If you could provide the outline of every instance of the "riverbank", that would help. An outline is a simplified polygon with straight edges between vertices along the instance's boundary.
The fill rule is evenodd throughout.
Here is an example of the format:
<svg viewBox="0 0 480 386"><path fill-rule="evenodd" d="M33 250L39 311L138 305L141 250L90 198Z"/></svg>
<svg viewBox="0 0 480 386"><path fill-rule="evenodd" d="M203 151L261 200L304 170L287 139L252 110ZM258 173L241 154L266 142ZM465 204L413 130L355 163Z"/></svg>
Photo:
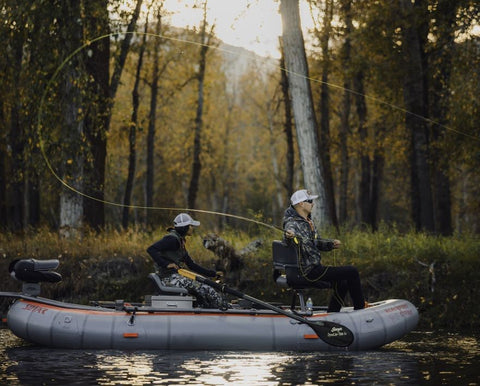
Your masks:
<svg viewBox="0 0 480 386"><path fill-rule="evenodd" d="M372 233L355 231L336 236L342 240L342 250L323 254L323 263L331 265L354 265L359 269L366 298L371 302L388 298L404 298L412 302L420 311L420 329L440 329L448 331L476 331L480 326L480 310L475 302L480 290L480 242L478 238L466 236L436 237L413 233L403 234L391 231ZM64 279L58 284L42 284L42 296L62 300L87 304L91 300L103 300L122 299L133 302L142 302L145 294L152 294L153 288L147 276L153 269L153 263L145 251L148 246L161 237L164 233L120 232L88 233L76 238L66 239L46 230L42 230L22 237L6 234L0 234L0 275L2 282L1 291L19 291L22 285L8 276L8 266L11 261L18 258L57 259L61 262L58 271ZM271 241L280 235L268 233L251 235L230 231L220 235L237 249L241 249L252 240L261 237L264 245L244 259L245 265L241 276L240 291L266 301L290 303L291 293L275 286L272 279ZM203 247L201 234L197 234L188 240L188 250L197 262L208 267L213 267L217 256ZM315 305L327 304L330 293L326 290L315 290L310 293ZM9 302L0 299L1 310L5 311Z"/></svg>

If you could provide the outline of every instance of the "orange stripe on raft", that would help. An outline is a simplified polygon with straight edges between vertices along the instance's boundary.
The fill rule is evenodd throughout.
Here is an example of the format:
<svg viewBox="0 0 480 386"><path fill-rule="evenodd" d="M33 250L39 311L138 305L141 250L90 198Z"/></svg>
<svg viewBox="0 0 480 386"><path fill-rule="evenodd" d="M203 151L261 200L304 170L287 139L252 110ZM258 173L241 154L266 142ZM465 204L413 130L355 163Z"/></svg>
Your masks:
<svg viewBox="0 0 480 386"><path fill-rule="evenodd" d="M229 314L221 312L212 312L198 313L194 311L190 312L155 311L137 311L136 315L156 316L161 315L170 315L193 316L213 316L211 315L228 317L232 316L239 317L249 317L253 316L257 317L278 318L288 318L288 316L280 314L269 314L271 315L261 314L239 313ZM102 311L79 309L56 306L40 302L31 301L31 300L20 299L19 302L37 305L49 309L73 313L77 313L95 315L108 315L123 316L132 314L126 312L122 313L118 311ZM327 313L323 314L317 314L308 318L309 320L320 317L324 317L328 315Z"/></svg>
<svg viewBox="0 0 480 386"><path fill-rule="evenodd" d="M123 336L125 338L138 338L138 333L124 333Z"/></svg>
<svg viewBox="0 0 480 386"><path fill-rule="evenodd" d="M318 339L318 336L315 334L305 334L304 337L304 339Z"/></svg>

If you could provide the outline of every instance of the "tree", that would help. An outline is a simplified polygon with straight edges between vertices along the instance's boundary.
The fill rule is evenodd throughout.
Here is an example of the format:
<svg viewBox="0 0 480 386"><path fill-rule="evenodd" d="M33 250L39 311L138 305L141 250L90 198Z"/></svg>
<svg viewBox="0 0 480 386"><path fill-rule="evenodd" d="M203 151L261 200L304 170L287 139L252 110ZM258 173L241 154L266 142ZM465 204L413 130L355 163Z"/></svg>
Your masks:
<svg viewBox="0 0 480 386"><path fill-rule="evenodd" d="M193 62L184 59L194 54L196 46L183 43L179 43L188 31L172 31L163 21L162 16L165 11L161 5L156 9L156 20L154 30L155 39L149 39L149 59L145 66L148 72L144 79L149 88L148 127L145 146L146 150L145 165L145 198L146 202L145 219L147 226L151 226L159 219L164 218L165 214L161 212L159 217L153 217L154 213L151 208L159 204L159 200L154 204L155 193L160 189L162 193L157 195L164 206L186 205L185 203L175 202L175 197L184 197L177 189L181 185L168 183L172 181L178 181L185 170L185 166L182 162L182 173L177 170L173 155L184 157L189 151L182 149L186 144L185 139L186 135L182 133L181 147L176 147L172 138L183 132L178 129L184 125L176 119L179 108L180 120L191 118L185 111L185 105L191 101L184 101L181 91L196 78L193 74ZM189 35L188 40L192 39Z"/></svg>
<svg viewBox="0 0 480 386"><path fill-rule="evenodd" d="M308 67L305 50L303 36L300 24L299 5L298 0L281 0L280 7L283 26L282 36L284 47L285 62L288 73L289 86L290 90L299 150L303 170L305 187L319 194L318 204L313 207L313 215L321 224L328 225L332 223L328 207L321 162L318 146L317 124L313 105L311 89L308 76Z"/></svg>
<svg viewBox="0 0 480 386"><path fill-rule="evenodd" d="M452 58L455 44L454 40L455 36L456 17L458 13L459 3L446 0L439 0L438 5L432 16L432 20L434 24L433 33L435 37L432 43L433 47L429 56L430 67L432 75L431 109L432 125L432 138L434 147L445 137L445 127L449 125L448 116L450 103L450 81L452 69ZM452 234L451 201L451 191L448 173L449 165L441 155L441 151L434 151L433 158L435 201L435 222L437 232L444 235Z"/></svg>
<svg viewBox="0 0 480 386"><path fill-rule="evenodd" d="M348 224L397 224L400 231L411 228L412 211L420 213L421 185L430 184L430 197L435 233L478 232L480 211L478 139L479 103L479 43L472 27L477 21L480 2L471 0L430 0L399 2L324 1L310 0L312 12L318 12L318 31L305 33L320 49L308 51L308 66L293 71L286 50L281 102L278 73L270 78L262 71L278 72L278 62L264 57L260 66L250 65L251 52L222 45L218 50L208 49L203 88L203 102L199 160L201 167L194 206L277 223L283 212L280 204L296 188L309 187L305 173L294 173L294 162L301 161L295 171L307 171L305 151L318 161L306 160L310 168L317 161L319 176L327 176L326 149L329 153L335 189L340 186L341 170L345 165L344 205ZM54 227L62 226L75 227L83 216L85 224L101 224L105 205L104 223L115 225L122 221L122 211L101 201L121 203L131 186L131 203L146 199L149 207L185 208L192 171L198 101L199 45L201 29L171 29L164 23L154 39L147 35L146 59L142 71L137 110L132 100L138 51L132 56L126 48L142 43L134 33L132 11L116 0L91 0L55 2L48 7L39 2L2 1L0 36L4 42L0 65L0 227L17 232L39 223ZM307 87L312 86L311 105L318 108L317 123L304 124L308 102L298 107L298 95L310 96L290 87L295 84ZM146 218L151 226L171 221L171 211L148 211ZM243 227L249 225L230 217L216 217L210 222L221 229L224 225ZM304 144L297 141L307 129L320 130ZM125 126L136 120L140 123L131 130L136 135L129 140ZM238 58L227 59L224 48L238 52ZM125 155L130 153L137 158L135 171ZM148 133L141 131L141 121L149 121ZM428 230L419 214L419 230ZM92 198L74 201L86 193ZM326 3L333 12L323 14ZM297 123L295 139L291 123ZM317 138L321 144L311 151ZM129 212L130 223L137 212ZM201 220L208 225L208 215Z"/></svg>
<svg viewBox="0 0 480 386"><path fill-rule="evenodd" d="M131 120L129 123L129 155L128 172L123 204L123 208L122 225L124 229L128 229L129 217L129 213L131 201L131 197L134 183L137 157L136 155L137 129L138 125L139 95L139 87L141 79L141 74L145 50L146 50L148 26L148 14L147 14L141 43L139 48L138 59L135 76L134 84L132 92L132 111Z"/></svg>
<svg viewBox="0 0 480 386"><path fill-rule="evenodd" d="M294 190L293 185L295 159L293 133L293 125L292 108L289 87L288 74L285 70L285 61L283 43L280 43L281 51L280 67L281 75L281 82L282 96L284 108L284 130L287 146L286 169L287 171L284 185L288 196L291 195Z"/></svg>
<svg viewBox="0 0 480 386"><path fill-rule="evenodd" d="M332 20L334 8L334 2L330 0L325 2L325 9L323 10L323 26L315 28L322 54L321 67L321 79L319 105L320 114L319 139L319 152L323 169L324 180L327 208L333 225L338 228L338 218L337 220L331 157L330 151L331 147L330 118L330 101L329 78L331 67L331 60L329 50L329 43L331 39L332 31ZM346 130L345 135L341 135L341 140L342 144L341 149L342 154L341 177L340 200L340 219L343 214L346 218L346 199L348 175L348 152L346 138L347 140L348 128L342 124L342 133ZM346 119L346 124L348 124L349 110L349 104L346 104L340 115Z"/></svg>
<svg viewBox="0 0 480 386"><path fill-rule="evenodd" d="M83 197L77 193L84 191L84 147L82 143L82 137L84 133L85 116L82 112L84 100L83 91L85 69L83 65L85 59L81 53L72 57L66 65L62 82L62 91L64 104L62 108L63 113L62 138L63 138L61 171L60 175L63 182L74 189L63 187L60 196L60 217L59 221L60 231L63 236L72 236L82 225L84 212L82 202ZM81 21L81 7L77 0L69 0L62 3L62 16L59 18L61 35L65 50L64 54L69 55L76 49L82 46L83 37Z"/></svg>
<svg viewBox="0 0 480 386"><path fill-rule="evenodd" d="M343 46L341 53L341 65L343 69L343 94L342 98L341 109L339 113L340 117L339 135L341 156L339 200L339 218L341 223L345 223L347 219L349 172L349 156L348 141L351 133L350 122L351 101L352 77L351 43L352 25L351 4L350 0L345 0L341 2L341 15L343 16L344 26ZM329 24L333 16L330 16ZM327 43L326 49L329 48Z"/></svg>
<svg viewBox="0 0 480 386"><path fill-rule="evenodd" d="M146 215L145 221L148 227L151 225L151 217L149 208L153 207L154 177L154 158L155 136L157 112L158 80L159 82L159 43L156 39L153 48L153 54L151 80L149 84L150 90L150 108L148 120L147 147L146 182L145 180L146 190ZM160 36L162 25L162 8L160 5L157 10L155 29L155 36Z"/></svg>
<svg viewBox="0 0 480 386"><path fill-rule="evenodd" d="M2 6L0 36L4 42L0 64L0 90L2 97L0 117L1 121L0 134L0 225L15 231L21 231L29 225L29 189L31 173L29 158L30 147L27 140L30 135L29 117L22 113L25 107L26 97L30 94L24 88L27 71L28 56L32 25L32 15L28 14L28 6L20 5L13 1L3 1Z"/></svg>
<svg viewBox="0 0 480 386"><path fill-rule="evenodd" d="M105 35L104 39L98 40L91 45L92 54L88 60L87 65L88 73L94 81L90 83L89 94L91 98L90 107L86 118L85 133L90 153L88 159L92 161L85 164L85 172L87 179L85 189L86 194L84 202L86 220L89 225L98 230L105 225L104 202L105 166L107 151L107 133L110 126L113 104L132 39L143 1L137 0L135 9L129 22L125 36L121 43L119 52L115 62L111 80L109 78L110 53L109 36L110 32L108 6L108 0L90 0L85 3L86 22L88 34L86 38L95 38Z"/></svg>
<svg viewBox="0 0 480 386"><path fill-rule="evenodd" d="M478 124L480 120L480 99L476 96L480 95L480 82L474 80L479 79L480 57L480 39L476 37L464 41L455 45L452 57L452 70L449 91L449 97L450 101L448 119L450 125L445 130L443 138L435 144L435 148L440 150L449 165L449 174L452 184L452 219L455 225L455 231L460 233L471 232L478 234L480 230L480 220L477 215L480 211L480 157L473 155L478 153L480 137L480 128ZM467 27L459 21L458 25L463 30Z"/></svg>
<svg viewBox="0 0 480 386"><path fill-rule="evenodd" d="M12 174L13 206L12 226L14 230L21 230L26 226L25 215L27 209L24 202L26 192L25 187L26 180L25 157L25 145L26 133L21 121L21 105L20 90L15 88L10 110L9 125L9 132L10 144L12 147L12 157L11 162ZM13 71L13 85L17 85L20 79L23 66L22 64L24 53L23 53L26 35L24 31L20 30L13 37L10 55Z"/></svg>
<svg viewBox="0 0 480 386"><path fill-rule="evenodd" d="M411 135L411 189L412 215L417 230L434 231L433 204L430 175L430 154L429 141L425 117L428 117L427 104L427 92L426 79L427 69L425 59L425 44L428 31L424 14L426 6L425 0L418 0L413 3L409 0L401 0L401 9L403 17L403 49L405 69L404 88L404 99L407 112L405 116L405 124Z"/></svg>
<svg viewBox="0 0 480 386"><path fill-rule="evenodd" d="M241 104L251 111L252 122L258 127L254 128L258 138L256 141L261 143L261 138L265 138L265 149L266 159L269 159L271 166L271 172L274 178L272 182L273 188L272 198L267 206L272 208L272 216L275 223L281 223L283 216L283 211L292 193L293 188L286 190L286 180L294 177L288 174L293 173L293 165L288 165L284 174L285 168L281 167L280 163L283 153L281 146L286 143L288 149L293 148L293 139L290 132L290 143L284 141L283 136L279 135L279 131L283 126L283 132L292 128L284 123L279 112L281 106L281 102L285 102L280 95L286 91L280 91L279 82L275 72L270 76L263 76L261 68L256 68L252 65L252 73L248 75L249 82L249 86L244 88L245 102ZM293 154L289 154L287 150L286 159L293 163ZM281 76L286 75L285 71L281 71ZM287 101L286 109L288 112L289 104ZM266 209L265 214L269 211Z"/></svg>
<svg viewBox="0 0 480 386"><path fill-rule="evenodd" d="M91 55L85 56L85 71L91 81L87 83L86 92L88 96L85 100L85 118L84 133L86 141L86 151L84 167L84 202L85 223L97 230L104 226L104 184L106 149L106 133L108 129L109 101L109 82L110 40L108 36L110 32L108 6L108 0L87 0L84 4L84 19L85 29L84 36L85 42L105 35L105 38L95 41L87 47Z"/></svg>
<svg viewBox="0 0 480 386"><path fill-rule="evenodd" d="M196 208L196 200L199 187L199 182L202 165L200 160L202 131L203 123L204 95L205 71L206 70L207 54L211 42L211 38L214 28L212 25L210 32L207 32L207 5L208 1L206 0L203 4L203 19L199 36L201 45L198 66L197 78L198 86L198 93L194 132L194 140L193 155L192 172L188 192L188 207L193 209Z"/></svg>

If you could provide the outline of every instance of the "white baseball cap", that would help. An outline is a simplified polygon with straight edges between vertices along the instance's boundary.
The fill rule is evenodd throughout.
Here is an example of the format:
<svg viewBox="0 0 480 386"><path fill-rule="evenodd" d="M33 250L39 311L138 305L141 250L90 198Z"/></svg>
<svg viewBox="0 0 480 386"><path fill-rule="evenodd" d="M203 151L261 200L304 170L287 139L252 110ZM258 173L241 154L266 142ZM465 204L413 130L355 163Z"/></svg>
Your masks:
<svg viewBox="0 0 480 386"><path fill-rule="evenodd" d="M177 227L184 227L189 225L198 226L199 226L201 222L193 220L193 218L189 215L185 213L180 213L182 214L177 215L174 220L174 226Z"/></svg>
<svg viewBox="0 0 480 386"><path fill-rule="evenodd" d="M303 189L295 192L291 197L291 204L294 205L304 201L311 200L318 198L318 195L312 195L311 192L305 189Z"/></svg>

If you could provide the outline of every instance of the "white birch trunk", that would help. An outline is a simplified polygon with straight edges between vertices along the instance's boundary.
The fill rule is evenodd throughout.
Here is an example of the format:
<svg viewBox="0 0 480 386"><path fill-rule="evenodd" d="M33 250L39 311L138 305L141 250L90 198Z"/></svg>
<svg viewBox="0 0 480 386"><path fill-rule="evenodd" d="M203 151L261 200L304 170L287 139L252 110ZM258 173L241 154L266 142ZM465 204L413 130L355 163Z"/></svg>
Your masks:
<svg viewBox="0 0 480 386"><path fill-rule="evenodd" d="M68 238L74 236L82 225L83 211L83 197L69 190L64 189L60 197L60 234L64 237Z"/></svg>
<svg viewBox="0 0 480 386"><path fill-rule="evenodd" d="M82 136L84 129L84 121L83 115L81 81L82 77L81 68L79 61L76 57L70 63L66 70L62 91L64 100L63 111L62 134L62 154L61 177L63 185L61 188L59 204L59 234L65 237L70 237L75 235L82 225L84 212L83 199L82 193L84 186L83 182L84 178L84 161L82 141ZM75 48L75 42L80 42L81 32L81 25L73 24L69 27L71 35L66 36L72 36L70 43ZM78 13L80 8L76 8Z"/></svg>
<svg viewBox="0 0 480 386"><path fill-rule="evenodd" d="M288 77L298 144L301 163L303 171L305 188L320 196L313 208L313 219L321 225L330 225L331 221L327 207L323 176L321 170L321 161L319 156L317 126L313 104L310 83L308 77L308 69L299 12L299 0L281 0L280 7L283 26L283 39L286 71L288 71Z"/></svg>
<svg viewBox="0 0 480 386"><path fill-rule="evenodd" d="M59 173L63 185L60 192L59 207L59 234L66 237L74 236L82 224L83 214L83 180L84 164L82 136L84 128L82 98L82 75L84 71L80 56L76 55L70 59L63 72L61 91L62 102L61 109L62 113L61 132L62 143L61 150L61 156L62 162ZM63 15L60 30L65 42L64 53L70 53L82 43L82 35L83 27L80 21L81 10L80 3L73 0L62 2ZM68 23L67 20L76 20Z"/></svg>
<svg viewBox="0 0 480 386"><path fill-rule="evenodd" d="M65 149L70 151L64 155L64 161L62 180L64 185L60 194L60 209L59 218L60 234L65 237L75 236L78 230L82 227L84 211L83 202L83 196L79 193L83 191L83 159L82 150L78 148L83 129L83 122L79 122L80 118L78 116L79 106L73 101L66 109L65 116L65 123L64 140Z"/></svg>

